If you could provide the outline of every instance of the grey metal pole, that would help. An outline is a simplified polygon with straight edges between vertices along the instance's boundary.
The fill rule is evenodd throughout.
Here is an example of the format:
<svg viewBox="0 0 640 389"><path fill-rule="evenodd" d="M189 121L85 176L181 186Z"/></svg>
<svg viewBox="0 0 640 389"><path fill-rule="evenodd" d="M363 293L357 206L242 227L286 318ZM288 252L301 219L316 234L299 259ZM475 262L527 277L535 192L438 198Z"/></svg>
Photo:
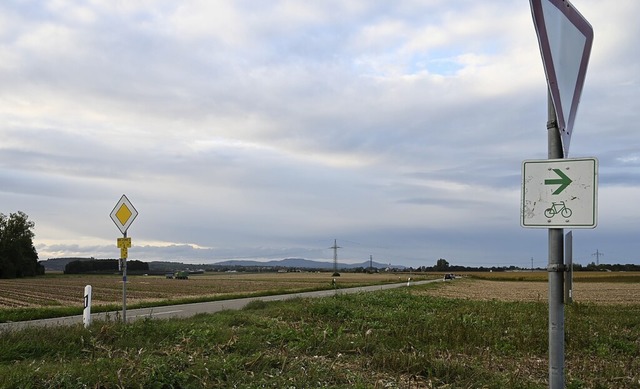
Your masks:
<svg viewBox="0 0 640 389"><path fill-rule="evenodd" d="M564 279L565 285L564 283L565 304L569 305L573 303L572 294L573 270L572 260L573 262L573 252L572 248L573 246L572 231L569 231L565 236L565 260L566 270Z"/></svg>
<svg viewBox="0 0 640 389"><path fill-rule="evenodd" d="M124 324L128 323L127 322L126 313L126 296L127 270L126 258L121 258L123 275L123 298L122 319ZM127 238L127 233L126 230L123 234L123 238Z"/></svg>
<svg viewBox="0 0 640 389"><path fill-rule="evenodd" d="M549 389L564 389L564 290L563 286L564 276L564 238L563 229L551 228L548 231L548 249L549 253L548 268L548 283L549 291L548 295L549 309ZM563 152L559 130L557 124L556 112L549 91L548 102L548 159L563 159Z"/></svg>

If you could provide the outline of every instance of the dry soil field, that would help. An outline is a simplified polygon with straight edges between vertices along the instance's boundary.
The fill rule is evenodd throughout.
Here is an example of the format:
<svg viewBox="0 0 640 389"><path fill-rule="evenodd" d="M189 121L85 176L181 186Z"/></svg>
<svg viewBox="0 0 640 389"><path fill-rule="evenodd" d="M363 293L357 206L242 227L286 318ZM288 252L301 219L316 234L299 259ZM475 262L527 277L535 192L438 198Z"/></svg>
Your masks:
<svg viewBox="0 0 640 389"><path fill-rule="evenodd" d="M546 272L534 273L496 273L468 274L451 282L447 282L440 287L425 289L419 293L426 295L477 300L528 301L547 301L548 282L546 280ZM610 304L640 304L640 284L637 280L640 274L636 273L598 273L584 272L575 274L572 294L574 302L583 303Z"/></svg>
<svg viewBox="0 0 640 389"><path fill-rule="evenodd" d="M167 279L163 276L129 276L127 282L127 303L131 303L188 298L197 298L229 296L250 293L263 293L271 291L286 292L332 287L332 273L207 273L200 275L191 275L188 280ZM82 306L85 286L92 285L92 301L94 305L122 304L122 277L118 275L49 275L41 277L6 280L0 280L0 308L60 306ZM387 273L375 274L341 273L341 277L335 277L338 288L380 283L403 282L407 280L408 275L400 275ZM433 278L435 276L419 276L411 275L415 279Z"/></svg>
<svg viewBox="0 0 640 389"><path fill-rule="evenodd" d="M236 273L209 273L201 275L192 275L189 280L166 279L162 276L129 276L127 284L127 304L142 302L191 298L220 298L250 293L288 292L331 287L332 278L331 273L266 273L258 274ZM122 280L120 275L49 275L42 277L8 280L0 280L0 309L69 306L82 307L85 285L92 285L93 291L92 299L94 305L122 304ZM546 272L518 273L468 273L457 279L425 288L416 288L416 293L427 295L476 300L547 301L547 291ZM640 304L640 273L595 273L585 272L574 275L574 301L604 304ZM422 275L385 273L371 274L342 273L336 278L338 288L379 283L406 282L408 276L415 280L443 277L441 274Z"/></svg>

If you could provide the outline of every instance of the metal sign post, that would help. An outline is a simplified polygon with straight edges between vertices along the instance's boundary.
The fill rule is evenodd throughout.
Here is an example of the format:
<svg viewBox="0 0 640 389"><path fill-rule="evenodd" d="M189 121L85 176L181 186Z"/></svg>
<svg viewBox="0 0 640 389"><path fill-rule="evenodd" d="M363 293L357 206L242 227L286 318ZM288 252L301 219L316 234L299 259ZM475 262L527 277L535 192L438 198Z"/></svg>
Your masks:
<svg viewBox="0 0 640 389"><path fill-rule="evenodd" d="M549 256L548 267L548 285L549 291L548 295L549 311L549 384L551 389L559 389L564 388L564 291L563 283L564 279L564 241L563 228L548 228L548 252ZM548 159L557 159L563 157L562 146L556 120L555 111L550 96L548 106Z"/></svg>
<svg viewBox="0 0 640 389"><path fill-rule="evenodd" d="M127 269L126 258L121 258L122 264L122 268L123 276L122 278L123 282L122 313L122 318L123 324L127 322L126 314L127 308L127 293L126 289L127 277Z"/></svg>
<svg viewBox="0 0 640 389"><path fill-rule="evenodd" d="M522 192L521 225L528 228L548 228L548 248L549 260L548 264L549 300L549 375L550 389L564 389L564 304L570 302L564 283L570 281L571 274L566 274L569 269L565 264L565 258L570 265L572 253L572 234L568 232L566 246L564 239L564 228L595 228L597 224L597 195L598 161L594 158L579 158L569 159L563 158L562 144L555 118L555 109L549 96L548 109L548 160L525 160L522 165Z"/></svg>
<svg viewBox="0 0 640 389"><path fill-rule="evenodd" d="M117 247L121 249L119 261L123 276L122 278L123 284L123 304L122 317L123 323L127 323L126 314L126 301L127 265L126 260L128 256L128 250L131 246L131 238L127 236L127 231L133 220L137 217L138 213L126 196L123 195L112 211L110 215L111 218L122 233L124 238L117 238Z"/></svg>
<svg viewBox="0 0 640 389"><path fill-rule="evenodd" d="M123 288L122 319L125 324L127 320L126 317L126 300L127 294L126 290L127 278L127 264L126 260L128 255L128 249L131 245L131 239L127 237L126 230L123 234L123 238L118 238L118 246L121 250L120 260L123 277L122 276L123 284Z"/></svg>
<svg viewBox="0 0 640 389"><path fill-rule="evenodd" d="M565 261L567 268L567 272L565 272L565 293L564 291L565 299L565 304L570 305L573 301L572 291L573 279L573 241L572 230L565 235Z"/></svg>
<svg viewBox="0 0 640 389"><path fill-rule="evenodd" d="M548 156L549 160L568 158L571 137L584 82L593 40L593 29L587 21L568 0L530 0L531 9L547 81L548 91ZM567 172L560 169L553 169L554 176L547 178L538 189L539 193L547 193L552 200L550 205L536 208L537 199L530 203L531 207L527 208L525 183L527 179L523 173L523 182L522 227L544 226L531 220L548 220L548 240L549 260L548 264L549 302L549 388L554 389L564 389L564 277L566 269L564 262L564 239L562 222L578 224L583 228L595 228L595 186L594 189L594 216L590 219L579 223L567 203L574 198L560 198L569 186L577 187ZM547 185L555 189L544 189Z"/></svg>

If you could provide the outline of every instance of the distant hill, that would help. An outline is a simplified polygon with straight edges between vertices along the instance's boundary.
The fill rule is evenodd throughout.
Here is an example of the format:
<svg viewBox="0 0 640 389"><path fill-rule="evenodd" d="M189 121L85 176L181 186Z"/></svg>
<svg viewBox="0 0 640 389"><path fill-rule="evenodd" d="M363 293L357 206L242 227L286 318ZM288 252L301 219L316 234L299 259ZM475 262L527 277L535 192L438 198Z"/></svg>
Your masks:
<svg viewBox="0 0 640 389"><path fill-rule="evenodd" d="M204 264L186 264L181 262L169 261L153 261L149 263L150 271L155 272L161 272L186 271L203 270L212 268L211 264L206 265Z"/></svg>
<svg viewBox="0 0 640 389"><path fill-rule="evenodd" d="M158 273L178 271L178 270L197 269L204 267L211 267L211 265L201 265L185 264L181 262L159 261L149 262L149 271ZM67 264L74 261L89 261L94 260L97 258L73 257L66 258L51 258L39 262L45 267L45 271L64 271Z"/></svg>
<svg viewBox="0 0 640 389"><path fill-rule="evenodd" d="M318 269L333 269L333 262L316 261L300 258L288 258L280 260L264 261L242 260L232 260L214 263L211 265L216 266L233 266L256 267L280 267L295 268ZM370 265L369 260L361 263L350 264L338 262L337 267L340 269L368 268ZM379 263L374 261L371 265L375 268L382 269L389 267L399 269L403 269L407 267L400 265L391 265Z"/></svg>
<svg viewBox="0 0 640 389"><path fill-rule="evenodd" d="M268 268L285 268L310 269L333 270L333 262L317 261L300 258L286 258L286 259L267 261L241 260L231 260L213 263L203 264L186 264L181 262L171 261L153 261L149 262L149 272L160 273L167 271L189 270L202 269L214 269L222 267L245 267ZM84 261L95 260L95 258L86 258L73 257L69 258L53 258L41 261L40 262L45 268L46 271L64 271L66 265L70 262L79 260ZM362 268L367 269L370 265L369 260L361 263L351 264L338 262L338 269L349 269ZM405 269L405 266L384 264L373 261L372 266L377 269L385 269L389 267L396 269Z"/></svg>

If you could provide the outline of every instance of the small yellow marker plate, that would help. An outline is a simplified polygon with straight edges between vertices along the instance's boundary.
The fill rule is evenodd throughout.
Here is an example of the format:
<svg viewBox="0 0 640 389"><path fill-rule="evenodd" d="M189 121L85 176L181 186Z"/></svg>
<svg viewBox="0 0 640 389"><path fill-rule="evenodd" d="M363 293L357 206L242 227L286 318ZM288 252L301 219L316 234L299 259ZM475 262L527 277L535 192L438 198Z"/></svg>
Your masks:
<svg viewBox="0 0 640 389"><path fill-rule="evenodd" d="M126 237L128 238L118 238L117 241L117 247L122 248L130 248L131 246L131 237Z"/></svg>

